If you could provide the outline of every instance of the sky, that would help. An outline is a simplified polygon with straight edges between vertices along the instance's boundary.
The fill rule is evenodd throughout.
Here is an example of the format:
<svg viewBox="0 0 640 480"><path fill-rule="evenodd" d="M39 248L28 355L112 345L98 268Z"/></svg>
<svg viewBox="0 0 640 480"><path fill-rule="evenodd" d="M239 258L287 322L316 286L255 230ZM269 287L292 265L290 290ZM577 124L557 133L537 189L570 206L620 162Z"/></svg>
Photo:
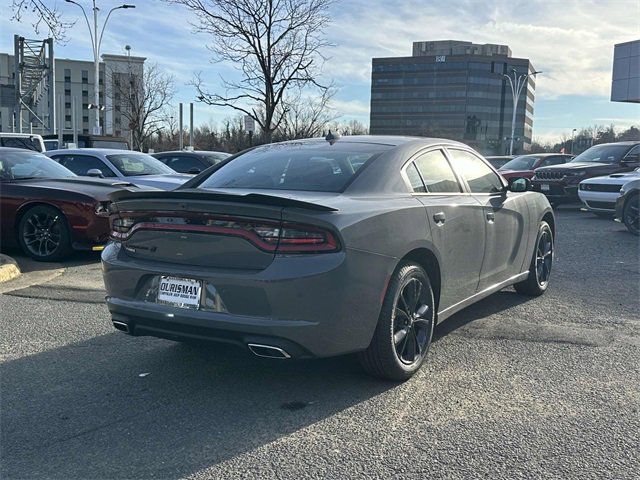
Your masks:
<svg viewBox="0 0 640 480"><path fill-rule="evenodd" d="M356 119L369 124L371 57L411 56L412 42L430 40L458 40L509 45L514 57L529 58L536 69L543 72L537 79L533 138L543 142L558 140L562 135L570 136L573 128L613 124L622 128L640 124L640 105L610 102L611 75L614 44L640 39L640 0L524 0L489 1L463 0L342 0L336 0L330 11L332 22L325 32L332 45L323 52L328 58L323 68L323 80L335 82L339 89L332 105L341 122ZM104 35L101 53L125 54L124 45L131 45L131 55L142 56L175 76L178 91L174 102L195 102L195 90L189 83L197 72L201 72L210 90L220 89L220 78L235 78L234 65L214 62L206 46L210 38L203 34L196 34L190 24L194 17L185 8L159 0L126 0L136 5L136 9L118 10L112 15ZM68 41L55 47L57 58L93 59L86 26L79 8L62 0L52 0L68 21L78 20L68 34ZM27 16L19 24L10 19L11 0L0 0L0 52L10 53L13 49L13 33L30 38L44 38L47 30L36 35ZM237 114L233 110L196 103L195 122L217 124ZM97 0L103 12L122 3L112 0ZM90 0L77 0L88 7Z"/></svg>

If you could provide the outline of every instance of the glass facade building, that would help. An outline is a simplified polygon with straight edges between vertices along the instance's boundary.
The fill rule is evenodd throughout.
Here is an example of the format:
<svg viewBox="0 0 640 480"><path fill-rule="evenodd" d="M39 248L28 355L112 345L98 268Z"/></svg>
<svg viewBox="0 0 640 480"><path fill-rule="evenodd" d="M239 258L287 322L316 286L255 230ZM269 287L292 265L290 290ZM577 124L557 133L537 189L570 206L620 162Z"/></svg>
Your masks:
<svg viewBox="0 0 640 480"><path fill-rule="evenodd" d="M458 140L473 146L486 154L506 154L509 148L513 107L511 90L508 80L502 75L516 71L518 75L532 73L534 69L528 59L512 58L509 47L500 45L478 45L468 42L442 41L438 42L414 42L412 57L374 58L372 64L370 131L374 134L431 136ZM529 77L517 104L514 153L528 151L531 145L535 92L535 78Z"/></svg>

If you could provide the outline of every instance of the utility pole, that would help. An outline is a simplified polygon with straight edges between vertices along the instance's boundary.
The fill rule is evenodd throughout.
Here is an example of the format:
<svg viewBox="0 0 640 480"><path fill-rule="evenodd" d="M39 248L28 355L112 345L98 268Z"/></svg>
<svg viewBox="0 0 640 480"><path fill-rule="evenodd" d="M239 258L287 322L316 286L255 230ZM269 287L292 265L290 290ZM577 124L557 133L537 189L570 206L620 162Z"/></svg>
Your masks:
<svg viewBox="0 0 640 480"><path fill-rule="evenodd" d="M575 134L577 130L577 129L574 128L572 131L571 144L571 148L570 153L573 154L574 150L574 146Z"/></svg>
<svg viewBox="0 0 640 480"><path fill-rule="evenodd" d="M530 76L535 76L541 73L540 71L535 71L531 73L518 75L516 69L512 68L513 79L509 74L502 74L502 76L508 79L512 92L513 106L511 130L509 153L509 155L513 155L513 148L515 133L515 127L517 106L520 95Z"/></svg>
<svg viewBox="0 0 640 480"><path fill-rule="evenodd" d="M98 135L102 133L100 125L99 112L105 108L100 102L99 83L99 63L100 49L103 35L109 18L113 11L120 9L124 9L135 8L135 5L125 4L113 8L109 11L103 24L99 36L98 33L98 16L99 8L96 4L96 0L92 0L93 8L93 30L85 10L81 4L73 0L64 0L69 3L79 6L86 21L90 36L94 58L94 73L95 77L94 82L94 103L89 105L89 109L96 109L95 124L93 134Z"/></svg>

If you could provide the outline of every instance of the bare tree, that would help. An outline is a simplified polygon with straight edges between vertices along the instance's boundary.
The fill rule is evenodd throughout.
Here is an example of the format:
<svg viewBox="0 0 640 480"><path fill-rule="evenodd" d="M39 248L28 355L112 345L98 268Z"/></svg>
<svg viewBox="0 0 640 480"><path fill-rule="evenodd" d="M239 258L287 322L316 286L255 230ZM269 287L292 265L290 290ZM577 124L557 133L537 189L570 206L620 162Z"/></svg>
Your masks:
<svg viewBox="0 0 640 480"><path fill-rule="evenodd" d="M11 6L13 14L11 19L20 22L29 17L36 34L39 34L42 27L45 26L49 29L49 35L59 42L65 42L67 30L73 26L75 22L67 22L63 21L61 14L55 5L51 6L46 2L42 0L12 0Z"/></svg>
<svg viewBox="0 0 640 480"><path fill-rule="evenodd" d="M201 76L197 74L194 82L199 100L210 105L230 107L252 117L262 129L265 141L269 142L288 110L282 106L289 89L313 85L324 91L327 87L320 84L318 77L323 59L322 49L328 45L323 36L323 30L329 22L328 10L333 0L167 0L173 3L183 5L194 13L197 19L193 24L197 31L212 35L212 41L209 47L217 61L227 61L235 65L243 77L238 81L222 80L225 94L209 92Z"/></svg>
<svg viewBox="0 0 640 480"><path fill-rule="evenodd" d="M351 119L347 124L342 133L344 135L364 135L368 134L368 128L361 122L356 119Z"/></svg>
<svg viewBox="0 0 640 480"><path fill-rule="evenodd" d="M282 120L277 131L278 138L283 140L292 139L309 138L317 136L323 131L328 124L337 118L335 111L330 107L330 102L336 92L333 88L323 90L319 96L306 99L301 91L291 98L283 101L282 107L285 112L282 116Z"/></svg>
<svg viewBox="0 0 640 480"><path fill-rule="evenodd" d="M133 148L141 151L149 138L161 131L170 119L171 113L169 105L175 94L175 82L174 77L161 71L155 63L145 67L141 73L134 74L120 71L111 71L112 79L109 95L113 101L115 110L120 112L121 117L125 120L132 135Z"/></svg>

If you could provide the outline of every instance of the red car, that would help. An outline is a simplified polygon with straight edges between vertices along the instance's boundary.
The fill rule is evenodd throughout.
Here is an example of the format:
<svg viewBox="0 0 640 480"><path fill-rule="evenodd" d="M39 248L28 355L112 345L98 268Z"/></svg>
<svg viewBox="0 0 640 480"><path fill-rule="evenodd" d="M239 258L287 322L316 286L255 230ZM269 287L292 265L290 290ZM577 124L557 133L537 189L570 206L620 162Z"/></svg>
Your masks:
<svg viewBox="0 0 640 480"><path fill-rule="evenodd" d="M42 154L28 150L13 148L0 148L0 240L2 246L19 246L26 254L39 261L50 261L59 260L67 256L75 249L100 251L107 242L109 234L108 209L108 194L131 185L125 182L76 176L73 172Z"/></svg>
<svg viewBox="0 0 640 480"><path fill-rule="evenodd" d="M534 170L540 167L564 164L572 159L573 155L557 153L542 153L538 154L529 154L516 157L499 168L499 173L508 180L519 178L524 178L531 179L534 175Z"/></svg>

